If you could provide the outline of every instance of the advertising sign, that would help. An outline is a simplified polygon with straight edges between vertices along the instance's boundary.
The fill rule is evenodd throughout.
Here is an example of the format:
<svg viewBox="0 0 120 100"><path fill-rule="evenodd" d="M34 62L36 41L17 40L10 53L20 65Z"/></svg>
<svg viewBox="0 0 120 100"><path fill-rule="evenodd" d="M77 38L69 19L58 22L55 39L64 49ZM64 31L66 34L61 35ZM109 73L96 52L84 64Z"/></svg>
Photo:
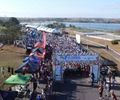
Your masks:
<svg viewBox="0 0 120 100"><path fill-rule="evenodd" d="M55 81L62 81L63 77L63 68L60 66L56 66L54 70L54 77Z"/></svg>
<svg viewBox="0 0 120 100"><path fill-rule="evenodd" d="M57 55L56 58L58 61L62 61L69 62L74 61L75 62L82 61L86 62L84 61L95 61L99 59L98 57L99 57L97 54L95 55Z"/></svg>

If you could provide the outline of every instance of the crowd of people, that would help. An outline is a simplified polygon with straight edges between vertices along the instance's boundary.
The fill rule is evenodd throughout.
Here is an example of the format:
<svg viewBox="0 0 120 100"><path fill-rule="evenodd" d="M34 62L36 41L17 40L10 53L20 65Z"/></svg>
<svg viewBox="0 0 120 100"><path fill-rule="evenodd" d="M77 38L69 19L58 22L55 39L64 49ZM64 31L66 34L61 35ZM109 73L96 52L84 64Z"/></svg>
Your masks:
<svg viewBox="0 0 120 100"><path fill-rule="evenodd" d="M31 80L33 84L33 91L31 95L30 100L33 100L33 98L36 98L36 100L46 100L47 96L51 94L52 92L52 84L53 80L52 79L52 75L51 62L49 61L47 62L43 62L42 61L41 66L39 70L38 73L33 74L32 80ZM41 82L45 84L45 87L40 88L39 86L41 85ZM39 91L36 90L39 89ZM35 95L36 92L37 95Z"/></svg>
<svg viewBox="0 0 120 100"><path fill-rule="evenodd" d="M50 94L52 90L53 74L52 70L53 72L52 66L55 65L60 65L66 69L68 68L73 69L79 69L79 73L83 74L88 76L90 71L90 64L98 64L98 62L94 61L78 61L80 62L74 61L68 61L70 62L64 61L59 61L56 56L59 55L70 55L70 56L74 55L78 56L83 55L96 55L96 53L89 51L83 47L82 46L81 44L77 44L74 38L67 36L69 35L63 34L62 36L54 35L56 34L47 33L47 44L45 50L46 48L46 53L45 57L41 62L40 66L39 71L35 72L37 73L32 74L32 78L31 82L33 83L33 89L32 93L30 97L30 100L34 100L32 99L35 98L38 100L46 100L46 95ZM106 88L107 93L110 93L113 99L113 100L117 100L114 91L110 92L114 87L115 77L113 74L114 73L109 72L107 77L109 78L108 82L107 82L105 77L101 75L100 83L98 89L99 95L101 100L103 96L103 92ZM28 31L25 38L24 37L24 41L27 47L28 46L34 47L35 43L38 42L42 42L42 34L35 33L37 32L35 31ZM36 91L40 84L40 83L42 79L45 83L45 88L43 88L36 96ZM94 86L94 79L95 77L93 72L91 76L92 80L92 86ZM108 95L110 94L106 94Z"/></svg>
<svg viewBox="0 0 120 100"><path fill-rule="evenodd" d="M72 67L76 68L75 67L77 68L77 66L81 66L83 67L90 64L91 63L96 63L96 60L95 62L85 61L85 62L83 61L79 62L81 61L77 62L73 61L69 62L64 61L62 62L59 61L56 56L62 55L63 56L68 55L72 56L76 55L74 56L87 55L93 55L97 54L91 51L89 51L83 47L82 46L81 44L77 44L75 39L72 37L67 36L69 35L64 34L61 36L60 36L53 34L47 33L47 43L50 44L50 45L53 49L53 58L55 62L53 63L57 64L61 64L61 66L72 68Z"/></svg>
<svg viewBox="0 0 120 100"><path fill-rule="evenodd" d="M24 43L26 47L34 47L35 43L40 42L42 42L42 34L37 31L33 30L35 31L32 30L29 30L25 36L23 40L23 44Z"/></svg>
<svg viewBox="0 0 120 100"><path fill-rule="evenodd" d="M41 54L44 52L40 51L41 49L45 49L46 53L45 57L43 58L41 58L35 61L39 62L36 64L39 66L39 70L37 66L37 70L34 72L30 72L32 74L32 78L31 83L32 81L32 87L30 87L30 91L32 92L30 95L30 100L34 100L36 98L38 100L46 100L47 95L49 95L51 93L52 89L52 64L51 66L52 62L51 63L52 59L52 49L50 45L46 45L46 47L44 48L40 47L36 47L38 50L39 48L39 50ZM33 53L35 46L36 43L39 42L42 44L43 42L43 34L42 34L35 30L28 30L23 41L26 46L26 49L27 49L26 52L27 50L26 54L27 54L29 58L33 56L36 56L33 58L37 57L37 58L39 57L35 55L37 51L36 51ZM41 84L42 82L45 86L46 87L42 87L38 92L38 89ZM29 72L29 69L27 69L23 74L28 71ZM35 70L35 67L36 66L32 66L32 68L34 67ZM31 47L30 48L30 51L29 48L27 48L27 47Z"/></svg>
<svg viewBox="0 0 120 100"><path fill-rule="evenodd" d="M76 43L74 38L70 37L69 36L64 34L61 36L56 35L48 33L47 36L48 34L47 38L47 42L52 46L53 49L54 47L54 53L65 54L77 54L75 55L79 54L77 55L82 54L84 54L91 53L86 50L87 49L82 49L84 48L80 45L79 45Z"/></svg>
<svg viewBox="0 0 120 100"><path fill-rule="evenodd" d="M93 64L97 64L100 62L92 62L88 61L84 62L85 61L81 62L73 62L75 61L67 62L60 62L58 61L60 60L56 59L56 55L55 57L54 54L57 55L57 54L60 55L72 55L70 56L75 55L95 55L96 53L89 51L82 47L82 45L79 45L76 43L74 38L70 37L67 35L58 36L53 34L49 34L48 32L47 36L48 35L47 39L48 43L52 46L53 50L53 55L54 60L56 61L55 64L60 64L60 65L65 67L66 68L71 68L75 69L76 68L80 68L80 69L82 73L82 69L84 72L90 70L90 63ZM109 70L107 76L103 76L101 73L100 81L98 89L100 97L101 100L103 97L103 93L105 90L105 92L107 96L107 97L111 96L113 100L117 100L117 98L114 91L115 81L115 74L110 71ZM95 77L93 73L92 77L92 81L93 80L91 85L94 86L94 79ZM106 81L106 78L108 78L108 81ZM86 74L85 72L84 74ZM89 74L88 72L87 74Z"/></svg>
<svg viewBox="0 0 120 100"><path fill-rule="evenodd" d="M105 75L101 74L101 77L100 77L98 90L99 94L99 99L101 100L106 98L110 99L108 98L112 98L112 100L118 100L116 95L114 91L115 87L115 80L116 82L115 75L116 77L115 73L114 73L109 70L108 69L107 75Z"/></svg>

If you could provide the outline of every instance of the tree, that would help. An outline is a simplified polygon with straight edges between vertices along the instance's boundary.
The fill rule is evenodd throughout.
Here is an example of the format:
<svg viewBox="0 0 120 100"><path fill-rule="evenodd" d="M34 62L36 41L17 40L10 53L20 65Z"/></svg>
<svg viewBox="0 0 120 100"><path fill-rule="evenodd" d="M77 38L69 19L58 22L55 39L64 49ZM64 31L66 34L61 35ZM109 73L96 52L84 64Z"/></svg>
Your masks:
<svg viewBox="0 0 120 100"><path fill-rule="evenodd" d="M66 27L65 24L61 23L55 23L51 24L48 24L47 27L52 28L65 28Z"/></svg>
<svg viewBox="0 0 120 100"><path fill-rule="evenodd" d="M11 17L8 21L9 24L14 25L19 25L20 23L17 18L13 17Z"/></svg>
<svg viewBox="0 0 120 100"><path fill-rule="evenodd" d="M13 43L14 40L18 38L21 34L21 26L19 25L19 21L16 19L18 18L12 17L6 22L4 22L3 26L6 27L2 29L1 32L4 33L4 39L3 39L6 43L8 40L10 44Z"/></svg>
<svg viewBox="0 0 120 100"><path fill-rule="evenodd" d="M1 19L0 21L0 25L3 25L3 21Z"/></svg>

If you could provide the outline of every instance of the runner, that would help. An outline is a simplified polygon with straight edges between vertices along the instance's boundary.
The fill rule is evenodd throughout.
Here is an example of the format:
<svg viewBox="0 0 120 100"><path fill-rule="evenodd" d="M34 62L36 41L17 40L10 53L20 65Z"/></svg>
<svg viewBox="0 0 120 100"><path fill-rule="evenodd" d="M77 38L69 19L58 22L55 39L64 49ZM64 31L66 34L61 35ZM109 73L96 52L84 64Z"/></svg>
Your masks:
<svg viewBox="0 0 120 100"><path fill-rule="evenodd" d="M114 92L115 91L111 91L112 100L118 100Z"/></svg>
<svg viewBox="0 0 120 100"><path fill-rule="evenodd" d="M92 81L91 86L94 86L94 80L95 76L94 73L91 73L91 79Z"/></svg>
<svg viewBox="0 0 120 100"><path fill-rule="evenodd" d="M103 93L104 87L103 89L103 84L101 84L98 89L99 95L99 99L101 100L103 97Z"/></svg>

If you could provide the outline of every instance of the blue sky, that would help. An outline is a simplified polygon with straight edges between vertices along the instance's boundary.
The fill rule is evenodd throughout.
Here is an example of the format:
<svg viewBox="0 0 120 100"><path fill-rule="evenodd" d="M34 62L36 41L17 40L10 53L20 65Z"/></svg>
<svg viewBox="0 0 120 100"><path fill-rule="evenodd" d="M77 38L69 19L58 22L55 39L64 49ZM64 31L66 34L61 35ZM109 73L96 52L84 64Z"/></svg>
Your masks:
<svg viewBox="0 0 120 100"><path fill-rule="evenodd" d="M89 18L87 17L108 18L120 18L120 0L0 0L0 16L5 17L13 17L11 16L18 17L70 17L84 17Z"/></svg>

